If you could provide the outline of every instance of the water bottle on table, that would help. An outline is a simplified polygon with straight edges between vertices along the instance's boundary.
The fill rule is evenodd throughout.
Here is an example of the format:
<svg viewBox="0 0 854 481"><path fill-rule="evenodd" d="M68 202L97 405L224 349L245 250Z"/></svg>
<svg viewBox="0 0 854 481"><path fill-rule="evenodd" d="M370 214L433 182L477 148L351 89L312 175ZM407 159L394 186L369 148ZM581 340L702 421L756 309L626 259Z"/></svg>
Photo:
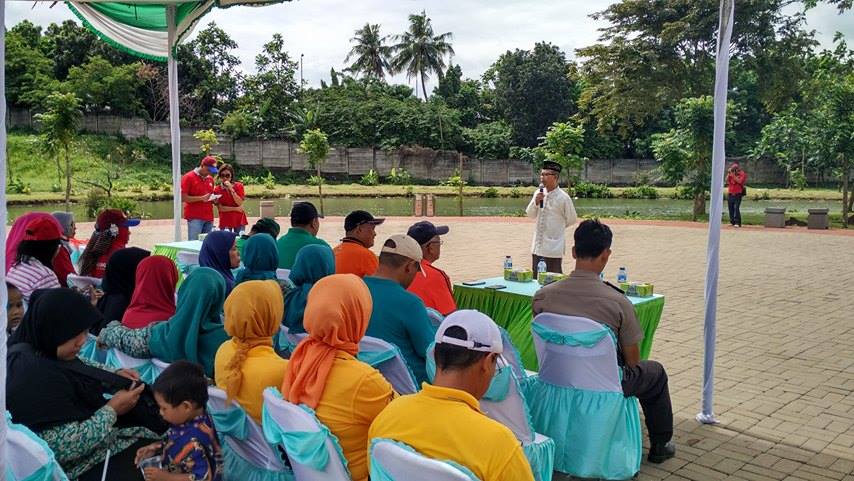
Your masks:
<svg viewBox="0 0 854 481"><path fill-rule="evenodd" d="M538 262L537 267L537 272L538 274L547 272L547 266L545 261L542 257Z"/></svg>
<svg viewBox="0 0 854 481"><path fill-rule="evenodd" d="M617 280L618 284L620 283L624 283L628 282L627 277L627 271L626 267L619 267L618 273L617 276Z"/></svg>
<svg viewBox="0 0 854 481"><path fill-rule="evenodd" d="M513 267L512 260L511 256L506 256L504 262L504 270L512 270Z"/></svg>

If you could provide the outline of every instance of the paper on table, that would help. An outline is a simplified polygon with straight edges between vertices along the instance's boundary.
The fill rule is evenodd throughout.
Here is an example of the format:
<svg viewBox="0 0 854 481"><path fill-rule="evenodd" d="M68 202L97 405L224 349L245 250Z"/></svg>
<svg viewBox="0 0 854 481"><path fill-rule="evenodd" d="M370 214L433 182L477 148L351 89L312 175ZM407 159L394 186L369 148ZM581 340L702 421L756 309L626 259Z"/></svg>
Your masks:
<svg viewBox="0 0 854 481"><path fill-rule="evenodd" d="M208 200L211 202L215 201L222 197L222 195L220 194L211 194Z"/></svg>

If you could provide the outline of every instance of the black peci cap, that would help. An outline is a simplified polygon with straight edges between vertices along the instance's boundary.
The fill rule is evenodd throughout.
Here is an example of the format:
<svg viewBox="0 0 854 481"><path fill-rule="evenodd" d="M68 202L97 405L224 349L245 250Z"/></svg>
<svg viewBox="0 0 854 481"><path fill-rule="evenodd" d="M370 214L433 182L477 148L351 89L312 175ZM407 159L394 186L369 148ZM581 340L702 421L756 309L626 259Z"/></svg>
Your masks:
<svg viewBox="0 0 854 481"><path fill-rule="evenodd" d="M551 170L556 172L559 173L562 171L562 167L559 163L552 161L544 161L543 164L543 169Z"/></svg>

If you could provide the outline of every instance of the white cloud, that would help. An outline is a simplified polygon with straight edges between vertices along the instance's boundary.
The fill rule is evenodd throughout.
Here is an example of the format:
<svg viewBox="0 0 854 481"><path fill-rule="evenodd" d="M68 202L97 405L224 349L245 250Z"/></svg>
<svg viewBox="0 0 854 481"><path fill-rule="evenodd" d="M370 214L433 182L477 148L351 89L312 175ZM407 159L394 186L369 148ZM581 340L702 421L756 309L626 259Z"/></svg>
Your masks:
<svg viewBox="0 0 854 481"><path fill-rule="evenodd" d="M342 71L353 32L366 23L379 23L383 34L400 33L407 27L409 14L426 10L437 33L451 31L454 35L455 63L460 64L466 77L478 77L506 50L531 48L537 41L548 41L559 46L573 58L575 49L595 42L602 23L589 19L589 14L606 8L611 2L607 0L555 0L545 1L523 0L408 0L392 2L385 0L299 0L260 8L239 7L213 11L202 19L199 29L213 20L239 44L238 54L246 71L254 71L254 57L275 32L281 33L293 58L298 59L304 53L304 78L311 85L319 85L321 79L328 79L331 66ZM9 27L26 18L41 25L75 18L61 2L48 9L49 3L7 2L6 22ZM854 34L854 23L850 12L840 16L833 7L823 5L808 13L809 27L816 29L823 45L828 46L835 31L841 31L851 38ZM394 80L412 85L404 76L396 76Z"/></svg>

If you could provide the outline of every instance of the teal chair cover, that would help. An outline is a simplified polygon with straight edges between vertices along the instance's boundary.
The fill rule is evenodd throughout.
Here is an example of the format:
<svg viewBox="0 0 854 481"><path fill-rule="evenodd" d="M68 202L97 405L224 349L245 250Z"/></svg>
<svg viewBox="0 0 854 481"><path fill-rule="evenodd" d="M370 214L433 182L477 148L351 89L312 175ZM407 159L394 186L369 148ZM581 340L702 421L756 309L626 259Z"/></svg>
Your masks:
<svg viewBox="0 0 854 481"><path fill-rule="evenodd" d="M527 393L533 424L537 431L551 437L556 443L555 469L576 477L612 479L630 479L640 470L642 441L637 398L624 396L620 385L621 371L617 365L615 336L609 328L588 319L560 316L546 313L536 316L533 326L534 339L541 371L527 383Z"/></svg>
<svg viewBox="0 0 854 481"><path fill-rule="evenodd" d="M97 337L91 334L89 334L86 342L78 354L78 357L103 364L106 362L106 351L98 348L97 345Z"/></svg>
<svg viewBox="0 0 854 481"><path fill-rule="evenodd" d="M370 481L480 481L478 477L463 465L449 460L440 460L429 458L419 453L411 447L405 444L391 439L377 438L371 440L370 453Z"/></svg>
<svg viewBox="0 0 854 481"><path fill-rule="evenodd" d="M6 446L0 446L5 452L5 480L10 481L69 481L48 445L25 426L12 423L10 413L6 410L5 417L7 428Z"/></svg>
<svg viewBox="0 0 854 481"><path fill-rule="evenodd" d="M264 403L262 413L262 424L264 435L269 443L282 446L290 459L296 478L300 481L326 480L331 481L349 481L350 477L343 451L336 437L318 420L314 411L305 405L296 406L282 399L280 392L274 388L267 388L264 393Z"/></svg>
<svg viewBox="0 0 854 481"><path fill-rule="evenodd" d="M512 363L497 368L494 376L486 393L480 401L481 408L487 416L507 426L522 444L524 452L532 468L535 480L540 481L550 481L553 475L555 451L555 444L553 440L535 431L527 405L527 401L520 381L516 378ZM428 380L432 382L436 369L434 353L435 343L431 343L427 352L427 372Z"/></svg>
<svg viewBox="0 0 854 481"><path fill-rule="evenodd" d="M222 390L215 388L209 388L210 397L207 410L213 421L223 449L224 472L226 480L256 481L294 481L294 474L283 462L273 446L267 442L260 427L235 403L228 403Z"/></svg>
<svg viewBox="0 0 854 481"><path fill-rule="evenodd" d="M153 384L156 379L163 370L153 363L151 359L145 359L135 358L127 355L115 348L110 348L106 353L104 364L110 368L119 369L133 369L137 371L142 381L147 384Z"/></svg>

